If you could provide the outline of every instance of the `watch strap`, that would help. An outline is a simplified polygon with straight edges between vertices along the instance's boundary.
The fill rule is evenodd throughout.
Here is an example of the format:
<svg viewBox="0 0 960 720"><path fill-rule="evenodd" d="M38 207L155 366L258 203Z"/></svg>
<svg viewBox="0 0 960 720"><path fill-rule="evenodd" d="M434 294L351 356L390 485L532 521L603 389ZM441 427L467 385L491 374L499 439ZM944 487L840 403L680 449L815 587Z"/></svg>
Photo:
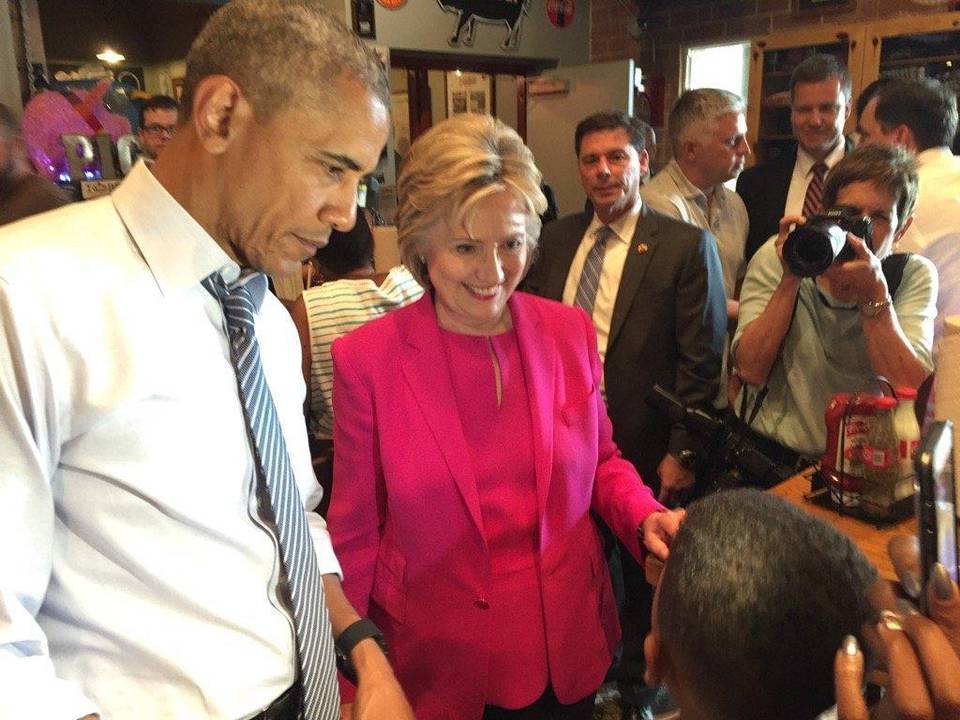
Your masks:
<svg viewBox="0 0 960 720"><path fill-rule="evenodd" d="M335 641L336 659L337 668L347 680L356 685L358 680L356 670L350 658L350 654L356 645L364 639L372 639L377 642L384 654L389 654L385 639L377 625L372 621L366 618L362 618L349 625L339 636Z"/></svg>
<svg viewBox="0 0 960 720"><path fill-rule="evenodd" d="M386 643L382 633L376 624L368 618L361 618L350 625L339 635L335 643L338 654L348 658L351 652L360 641L369 638L373 638L386 654Z"/></svg>

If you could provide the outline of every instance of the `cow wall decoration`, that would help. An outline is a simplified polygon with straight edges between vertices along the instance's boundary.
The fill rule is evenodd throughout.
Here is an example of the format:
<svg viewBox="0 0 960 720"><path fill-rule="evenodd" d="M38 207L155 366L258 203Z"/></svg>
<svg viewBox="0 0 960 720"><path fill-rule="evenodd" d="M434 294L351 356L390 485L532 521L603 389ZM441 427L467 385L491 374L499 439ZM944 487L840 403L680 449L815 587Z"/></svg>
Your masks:
<svg viewBox="0 0 960 720"><path fill-rule="evenodd" d="M447 43L452 46L464 45L473 46L476 22L507 26L507 35L500 47L505 50L515 50L519 43L522 19L527 14L527 8L530 0L438 0L438 4L445 12L456 13L458 17L455 32Z"/></svg>

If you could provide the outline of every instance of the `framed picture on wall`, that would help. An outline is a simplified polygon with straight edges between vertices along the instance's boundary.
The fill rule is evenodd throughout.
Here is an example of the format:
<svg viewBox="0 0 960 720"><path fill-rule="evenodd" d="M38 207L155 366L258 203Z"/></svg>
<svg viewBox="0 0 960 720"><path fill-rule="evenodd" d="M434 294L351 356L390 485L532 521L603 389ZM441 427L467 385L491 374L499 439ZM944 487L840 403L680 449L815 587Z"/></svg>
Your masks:
<svg viewBox="0 0 960 720"><path fill-rule="evenodd" d="M492 76L484 73L477 73L457 71L448 71L446 77L447 117L467 112L483 114L494 114Z"/></svg>

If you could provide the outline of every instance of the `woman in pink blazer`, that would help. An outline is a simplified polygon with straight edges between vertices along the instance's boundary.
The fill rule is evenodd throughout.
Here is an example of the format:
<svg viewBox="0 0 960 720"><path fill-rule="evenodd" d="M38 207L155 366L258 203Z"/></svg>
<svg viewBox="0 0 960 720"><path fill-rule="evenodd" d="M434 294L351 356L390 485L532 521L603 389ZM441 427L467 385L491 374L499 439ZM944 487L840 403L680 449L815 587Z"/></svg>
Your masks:
<svg viewBox="0 0 960 720"><path fill-rule="evenodd" d="M335 483L328 519L349 599L383 630L394 669L420 720L491 720L495 718L591 718L594 695L606 672L620 636L601 539L590 513L596 511L639 560L645 547L663 557L682 516L662 508L615 446L600 389L601 370L592 323L583 311L514 291L531 262L545 201L531 154L514 131L490 117L461 115L434 126L412 146L399 181L398 230L402 259L428 291L420 301L350 333L334 344Z"/></svg>

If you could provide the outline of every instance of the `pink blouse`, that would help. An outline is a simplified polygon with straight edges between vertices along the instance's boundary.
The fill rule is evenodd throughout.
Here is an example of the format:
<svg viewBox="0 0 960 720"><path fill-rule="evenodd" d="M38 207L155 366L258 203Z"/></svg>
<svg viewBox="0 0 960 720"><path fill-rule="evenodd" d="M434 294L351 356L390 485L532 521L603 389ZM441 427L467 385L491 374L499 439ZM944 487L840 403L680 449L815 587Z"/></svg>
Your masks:
<svg viewBox="0 0 960 720"><path fill-rule="evenodd" d="M549 679L537 549L538 509L530 410L526 384L515 329L493 337L471 336L441 331L459 414L475 474L493 582L489 603L496 635L492 639L486 703L513 709L531 704L543 694ZM496 383L491 347L500 366L502 398L498 407Z"/></svg>

